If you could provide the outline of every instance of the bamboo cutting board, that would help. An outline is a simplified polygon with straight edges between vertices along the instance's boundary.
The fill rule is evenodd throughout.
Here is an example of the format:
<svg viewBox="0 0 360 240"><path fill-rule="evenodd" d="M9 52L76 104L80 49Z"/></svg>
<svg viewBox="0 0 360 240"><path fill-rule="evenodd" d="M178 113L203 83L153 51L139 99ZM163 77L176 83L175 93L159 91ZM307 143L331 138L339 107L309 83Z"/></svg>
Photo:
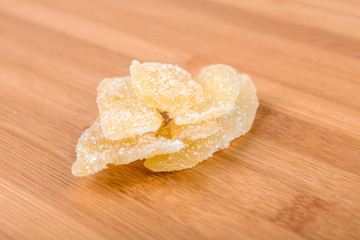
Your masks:
<svg viewBox="0 0 360 240"><path fill-rule="evenodd" d="M235 0L138 0L134 1L104 0L55 1L51 0L0 0L0 135L0 239L360 239L360 1L302 0L298 1L270 0L239 1ZM80 135L95 119L98 113L95 101L97 84L104 77L129 75L128 68L132 59L178 64L192 73L209 64L222 63L230 65L251 76L257 88L260 105L252 130L243 137L233 141L230 147L192 169L169 173L154 173L144 168L141 161L125 166L112 167L98 174L84 178L76 178L71 175L71 166L76 157L74 149Z"/></svg>

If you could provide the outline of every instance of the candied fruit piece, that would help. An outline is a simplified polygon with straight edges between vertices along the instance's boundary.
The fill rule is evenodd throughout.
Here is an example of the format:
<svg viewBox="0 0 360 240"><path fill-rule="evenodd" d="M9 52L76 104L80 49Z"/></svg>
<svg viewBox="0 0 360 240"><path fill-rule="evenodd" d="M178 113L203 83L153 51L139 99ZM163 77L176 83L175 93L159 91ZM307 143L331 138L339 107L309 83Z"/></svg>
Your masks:
<svg viewBox="0 0 360 240"><path fill-rule="evenodd" d="M163 111L174 112L181 110L184 111L190 107L203 101L204 95L201 85L193 80L191 76L188 72L176 65L156 63L141 63L134 60L130 68L130 74L131 72L133 86L137 95L142 101Z"/></svg>
<svg viewBox="0 0 360 240"><path fill-rule="evenodd" d="M149 169L155 172L180 170L192 167L206 159L212 156L213 153L221 149L227 148L232 140L246 133L251 127L255 116L258 105L258 101L255 87L250 79L247 75L241 74L243 75L238 75L239 87L239 92L234 109L230 112L216 119L219 129L217 132L209 137L188 142L186 147L178 152L156 156L145 160L144 165Z"/></svg>
<svg viewBox="0 0 360 240"><path fill-rule="evenodd" d="M158 154L172 153L178 151L186 145L179 140L166 139L166 138L158 136L153 132L146 133L142 135L138 135L134 137L118 140L111 140L105 137L102 131L100 121L97 119L90 128L86 129L80 138L76 147L77 159L72 167L72 174L75 176L86 176L107 168L107 164L117 164L115 165L127 164L136 160L153 157Z"/></svg>
<svg viewBox="0 0 360 240"><path fill-rule="evenodd" d="M106 137L112 140L118 140L149 132L155 131L162 125L162 117L156 109L140 101L137 97L132 87L132 82L131 77L118 78L109 78L105 79L99 84L98 89L97 103L98 105L101 125L103 133Z"/></svg>
<svg viewBox="0 0 360 240"><path fill-rule="evenodd" d="M231 111L235 106L236 100L239 93L239 79L236 70L229 66L220 64L218 65L213 65L203 68L194 80L201 84L204 91L205 97L204 101L186 110L187 111L170 112L170 116L175 119L176 124L180 125L185 124L192 124L209 119L216 118Z"/></svg>
<svg viewBox="0 0 360 240"><path fill-rule="evenodd" d="M218 129L218 125L216 121L212 119L208 120L206 120L198 123L192 124L180 125L176 125L174 121L171 122L171 135L173 139L178 139L186 142L194 140L208 137L214 134Z"/></svg>

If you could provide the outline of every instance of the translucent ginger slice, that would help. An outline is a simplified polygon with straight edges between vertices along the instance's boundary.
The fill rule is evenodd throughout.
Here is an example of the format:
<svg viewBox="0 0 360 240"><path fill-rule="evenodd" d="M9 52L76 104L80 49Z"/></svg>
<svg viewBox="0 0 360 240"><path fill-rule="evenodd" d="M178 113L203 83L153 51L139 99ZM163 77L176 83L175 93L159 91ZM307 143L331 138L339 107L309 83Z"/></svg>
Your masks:
<svg viewBox="0 0 360 240"><path fill-rule="evenodd" d="M155 131L162 125L162 117L156 109L140 101L137 97L132 87L132 82L131 77L118 78L109 78L102 80L98 87L98 92L97 101L103 134L108 138L112 140L119 140L148 132Z"/></svg>
<svg viewBox="0 0 360 240"><path fill-rule="evenodd" d="M158 136L153 132L147 133L130 138L119 140L111 140L105 137L102 131L100 121L96 120L91 127L85 130L80 138L76 147L77 158L72 167L72 175L80 177L90 175L107 168L107 164L117 164L115 165L127 164L133 161L146 158L150 158L158 154L163 154L176 152L183 148L185 144L178 140L173 140Z"/></svg>
<svg viewBox="0 0 360 240"><path fill-rule="evenodd" d="M239 79L236 70L229 66L225 65L212 65L202 69L198 75L194 79L199 83L200 83L204 91L205 99L202 103L196 105L185 111L170 112L171 117L175 119L176 124L180 125L185 124L192 124L209 119L216 118L231 111L235 106L236 100L239 93Z"/></svg>
<svg viewBox="0 0 360 240"><path fill-rule="evenodd" d="M193 124L179 125L175 124L174 120L171 123L171 135L173 139L178 139L185 142L194 140L208 137L214 134L218 129L218 125L216 121L212 119L208 120Z"/></svg>
<svg viewBox="0 0 360 240"><path fill-rule="evenodd" d="M135 60L134 60L130 67L130 71L132 78L133 86L137 95L142 101L163 111L176 112L180 110L185 111L189 108L203 101L204 97L203 89L200 84L192 80L191 74L176 65L157 63L141 63Z"/></svg>
<svg viewBox="0 0 360 240"><path fill-rule="evenodd" d="M216 119L219 129L216 133L207 138L199 139L189 142L187 146L178 152L170 154L159 155L145 160L144 165L149 169L156 172L180 170L192 167L206 159L212 156L214 152L228 147L232 140L239 137L249 131L252 125L258 105L258 101L255 87L250 79L247 75L239 75L239 83L240 92L236 101L235 108L230 112Z"/></svg>

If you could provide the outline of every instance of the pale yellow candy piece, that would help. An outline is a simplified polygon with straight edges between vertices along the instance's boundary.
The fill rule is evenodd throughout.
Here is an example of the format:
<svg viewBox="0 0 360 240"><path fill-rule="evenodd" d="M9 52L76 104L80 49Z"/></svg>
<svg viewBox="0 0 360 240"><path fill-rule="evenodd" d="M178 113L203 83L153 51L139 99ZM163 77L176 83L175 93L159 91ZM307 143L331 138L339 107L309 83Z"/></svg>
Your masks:
<svg viewBox="0 0 360 240"><path fill-rule="evenodd" d="M231 141L249 131L252 125L258 105L258 101L255 87L250 79L247 75L239 75L238 78L239 84L239 92L234 109L230 112L216 119L219 129L217 132L209 137L188 142L186 147L179 151L171 154L158 155L152 158L145 160L144 165L149 169L156 172L180 170L192 167L206 159L212 156L214 152L228 147Z"/></svg>
<svg viewBox="0 0 360 240"><path fill-rule="evenodd" d="M72 167L72 175L80 177L90 175L107 168L107 164L114 164L116 165L127 164L133 161L146 158L150 158L159 154L172 153L177 152L185 146L185 144L178 140L173 140L158 136L153 132L147 133L130 138L119 140L111 140L106 138L102 132L101 126L99 120L96 120L90 128L86 129L78 141L76 148L77 158Z"/></svg>
<svg viewBox="0 0 360 240"><path fill-rule="evenodd" d="M203 101L204 95L201 85L193 80L191 76L188 72L176 65L157 63L141 63L137 61L133 61L130 67L130 71L132 78L133 86L138 97L144 102L159 109L160 111L176 112L180 110L185 111L189 108Z"/></svg>
<svg viewBox="0 0 360 240"><path fill-rule="evenodd" d="M118 78L109 78L105 79L99 84L98 89L97 103L99 110L99 114L103 133L106 137L112 140L118 140L135 136L148 132L156 131L162 125L162 117L156 109L140 101L137 97L132 87L132 82L131 77Z"/></svg>
<svg viewBox="0 0 360 240"><path fill-rule="evenodd" d="M173 139L178 139L185 142L208 137L214 134L218 129L218 125L216 121L212 119L208 120L193 124L179 125L178 125L173 121L172 120L171 127L171 135Z"/></svg>
<svg viewBox="0 0 360 240"><path fill-rule="evenodd" d="M209 119L216 118L231 111L235 106L236 100L239 93L239 79L236 70L229 66L225 65L212 65L202 69L198 75L193 79L202 85L206 99L201 103L194 106L184 111L170 112L170 116L175 119L176 125L188 124L192 124Z"/></svg>

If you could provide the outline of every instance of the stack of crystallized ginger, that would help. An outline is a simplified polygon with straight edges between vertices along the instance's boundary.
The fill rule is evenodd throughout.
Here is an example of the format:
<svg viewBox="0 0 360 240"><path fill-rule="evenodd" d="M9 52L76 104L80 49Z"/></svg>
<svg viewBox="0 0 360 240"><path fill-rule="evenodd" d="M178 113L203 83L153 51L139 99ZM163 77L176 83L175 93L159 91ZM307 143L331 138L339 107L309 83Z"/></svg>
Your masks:
<svg viewBox="0 0 360 240"><path fill-rule="evenodd" d="M104 79L98 87L97 103L99 110L99 117L90 128L86 129L80 138L76 147L77 158L72 167L72 173L76 176L84 176L92 174L106 168L108 164L122 165L137 160L145 159L144 166L153 171L173 171L192 167L211 156L214 152L228 147L230 141L244 134L250 129L254 119L258 105L255 86L246 74L239 74L231 67L224 65L213 65L203 68L193 80L189 73L180 67L168 64L154 63L140 63L134 60L130 68L130 76L119 78L112 78Z"/></svg>

